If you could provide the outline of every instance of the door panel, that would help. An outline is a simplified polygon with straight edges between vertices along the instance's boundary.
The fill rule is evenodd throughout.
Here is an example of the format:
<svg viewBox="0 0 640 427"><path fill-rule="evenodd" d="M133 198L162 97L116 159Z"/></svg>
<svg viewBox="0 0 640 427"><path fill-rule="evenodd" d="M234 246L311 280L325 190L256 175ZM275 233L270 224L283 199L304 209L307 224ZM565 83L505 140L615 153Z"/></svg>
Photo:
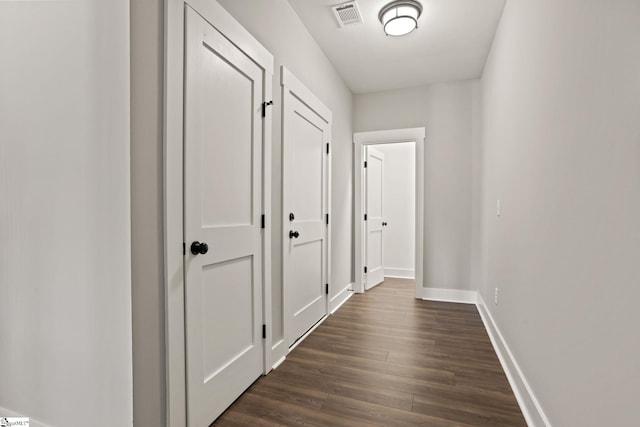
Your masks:
<svg viewBox="0 0 640 427"><path fill-rule="evenodd" d="M195 12L186 8L185 123L184 208L186 249L185 262L185 303L187 374L187 401L188 425L193 427L208 426L262 373L263 343L261 334L262 320L262 235L260 225L262 189L262 134L261 113L263 71ZM207 242L209 251L195 255L190 252L191 242Z"/></svg>
<svg viewBox="0 0 640 427"><path fill-rule="evenodd" d="M292 254L291 278L293 286L291 301L294 317L301 315L301 313L309 304L313 304L323 297L322 270L322 261L323 249L322 240L316 240L297 245L296 249ZM309 284L305 283L310 280L314 283Z"/></svg>
<svg viewBox="0 0 640 427"><path fill-rule="evenodd" d="M252 126L254 105L250 101L254 90L252 79L231 63L221 57L206 44L203 46L202 67L207 72L203 74L201 101L202 115L206 119L202 121L202 135L215 135L219 141L227 141L227 144L202 144L201 163L203 193L211 195L202 200L203 224L214 226L251 224L252 216L252 151L253 137ZM225 108L220 108L222 100ZM218 167L210 167L214 163Z"/></svg>
<svg viewBox="0 0 640 427"><path fill-rule="evenodd" d="M253 316L237 316L234 312L253 313L254 295L252 294L253 256L248 256L229 261L212 264L203 268L202 281L203 281L202 306L203 319L202 324L204 375L206 379L211 378L227 365L242 356L253 344ZM235 283L235 285L226 287L224 300L220 298L220 288L226 283ZM228 319L238 320L230 323Z"/></svg>
<svg viewBox="0 0 640 427"><path fill-rule="evenodd" d="M329 140L330 125L304 102L289 93L285 99L283 135L283 213L285 217L283 229L283 271L287 304L285 308L288 318L288 345L292 344L324 316L327 314L327 296L325 290L327 279L327 225L325 219L328 212L328 167L326 147ZM299 237L290 237L289 232L297 232ZM288 215L293 213L293 221Z"/></svg>
<svg viewBox="0 0 640 427"><path fill-rule="evenodd" d="M366 246L367 250L366 255L367 274L366 278L365 289L369 289L381 283L384 279L383 227L384 214L383 205L384 197L383 193L384 183L384 154L372 147L367 147L366 192L367 219L366 224Z"/></svg>
<svg viewBox="0 0 640 427"><path fill-rule="evenodd" d="M295 213L296 221L321 221L324 213L323 186L324 170L324 139L323 130L304 117L300 111L296 111L291 124L293 137L295 134L295 141L289 153L292 154L288 158L291 162L291 176L296 178L290 185L291 191L296 196L291 198L291 210Z"/></svg>

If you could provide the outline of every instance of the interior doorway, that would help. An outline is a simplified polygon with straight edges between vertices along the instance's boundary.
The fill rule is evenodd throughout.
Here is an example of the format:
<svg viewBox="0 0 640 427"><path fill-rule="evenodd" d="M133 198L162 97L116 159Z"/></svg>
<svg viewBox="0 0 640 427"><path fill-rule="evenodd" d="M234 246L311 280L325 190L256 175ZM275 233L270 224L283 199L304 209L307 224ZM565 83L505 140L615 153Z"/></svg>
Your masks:
<svg viewBox="0 0 640 427"><path fill-rule="evenodd" d="M415 279L415 142L398 142L365 146L365 175L363 192L365 199L365 242L364 246L366 274L365 291L381 283L387 278Z"/></svg>
<svg viewBox="0 0 640 427"><path fill-rule="evenodd" d="M378 243L382 249L384 244L368 236L369 232L367 227L368 219L367 169L364 162L367 161L369 147L377 149L385 144L414 143L415 165L414 181L415 185L415 208L413 213L414 227L414 244L416 296L420 295L423 284L423 266L424 232L423 220L424 204L424 144L425 128L408 128L406 129L397 129L354 133L354 225L355 243L354 247L355 257L355 279L354 290L360 293L364 292L368 280L375 282L374 276L370 279L367 261L367 246L369 242ZM389 221L380 220L381 223Z"/></svg>

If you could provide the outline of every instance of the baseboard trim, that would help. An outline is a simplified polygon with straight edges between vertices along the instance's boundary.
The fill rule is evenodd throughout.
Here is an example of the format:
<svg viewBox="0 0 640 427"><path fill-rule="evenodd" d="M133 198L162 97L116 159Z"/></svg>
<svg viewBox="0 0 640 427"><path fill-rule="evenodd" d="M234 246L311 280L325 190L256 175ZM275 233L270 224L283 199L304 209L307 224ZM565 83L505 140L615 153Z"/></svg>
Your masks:
<svg viewBox="0 0 640 427"><path fill-rule="evenodd" d="M390 268L384 267L384 277L398 278L415 279L415 269Z"/></svg>
<svg viewBox="0 0 640 427"><path fill-rule="evenodd" d="M274 370L278 367L286 360L286 356L282 356L279 360L274 363L272 367L272 370Z"/></svg>
<svg viewBox="0 0 640 427"><path fill-rule="evenodd" d="M330 314L335 313L353 294L353 283L351 283L346 286L331 299L329 305L329 310Z"/></svg>
<svg viewBox="0 0 640 427"><path fill-rule="evenodd" d="M418 290L416 297L425 300L460 303L476 304L478 293L475 291L462 290L438 288L423 288Z"/></svg>
<svg viewBox="0 0 640 427"><path fill-rule="evenodd" d="M533 427L543 426L548 427L552 426L545 414L541 406L502 335L485 303L481 294L478 294L476 305L493 346L524 416L528 426Z"/></svg>
<svg viewBox="0 0 640 427"><path fill-rule="evenodd" d="M3 417L16 417L20 418L20 417L24 418L28 416L20 414L0 406L0 416ZM32 418L28 417L29 419L29 423L30 427L51 427L47 425Z"/></svg>

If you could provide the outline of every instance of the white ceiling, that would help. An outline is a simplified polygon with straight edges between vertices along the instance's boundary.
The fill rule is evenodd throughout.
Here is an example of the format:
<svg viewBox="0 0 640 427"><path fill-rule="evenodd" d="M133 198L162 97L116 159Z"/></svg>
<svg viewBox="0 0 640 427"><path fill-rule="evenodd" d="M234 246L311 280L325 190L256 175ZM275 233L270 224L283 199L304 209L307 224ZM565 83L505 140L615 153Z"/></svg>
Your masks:
<svg viewBox="0 0 640 427"><path fill-rule="evenodd" d="M387 37L378 19L379 10L391 0L357 0L364 23L350 25L340 28L329 6L342 3L346 0L289 0L302 21L354 93L365 93L419 86L438 82L479 78L481 73L506 0L420 0L424 10L418 22L418 29L404 37Z"/></svg>

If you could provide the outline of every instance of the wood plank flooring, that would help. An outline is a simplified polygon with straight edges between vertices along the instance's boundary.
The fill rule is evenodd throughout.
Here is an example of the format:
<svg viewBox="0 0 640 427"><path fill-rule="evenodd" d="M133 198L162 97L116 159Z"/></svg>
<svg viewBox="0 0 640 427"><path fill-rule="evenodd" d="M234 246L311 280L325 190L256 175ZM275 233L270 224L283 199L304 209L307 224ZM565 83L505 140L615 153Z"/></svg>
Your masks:
<svg viewBox="0 0 640 427"><path fill-rule="evenodd" d="M465 426L527 426L491 344L475 305L423 301L414 299L414 281L387 278L385 282L364 294L356 294L290 353L282 365L253 384L213 425L224 426Z"/></svg>

